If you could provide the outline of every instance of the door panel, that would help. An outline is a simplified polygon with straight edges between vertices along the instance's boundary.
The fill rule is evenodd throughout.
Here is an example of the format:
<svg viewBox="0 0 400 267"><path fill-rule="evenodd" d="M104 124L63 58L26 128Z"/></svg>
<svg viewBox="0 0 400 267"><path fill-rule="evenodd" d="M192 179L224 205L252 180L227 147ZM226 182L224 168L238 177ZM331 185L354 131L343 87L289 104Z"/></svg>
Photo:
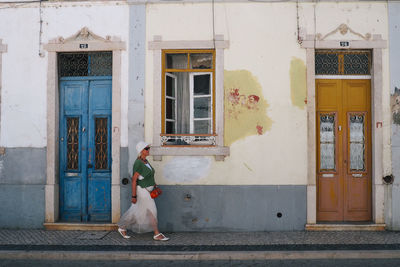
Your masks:
<svg viewBox="0 0 400 267"><path fill-rule="evenodd" d="M339 189L339 185L337 177L332 177L332 179L320 179L319 182L319 188L321 188L321 190L319 196L319 200L320 206L319 204L320 211L325 212L339 212L339 199L338 195ZM328 200L325 199L328 198Z"/></svg>
<svg viewBox="0 0 400 267"><path fill-rule="evenodd" d="M346 148L345 146L346 157L345 164L346 162L345 182L346 186L345 191L345 201L347 205L344 211L344 221L366 221L371 220L372 216L371 201L372 190L371 182L372 178L371 171L372 162L371 151L371 116L370 108L371 104L370 97L370 80L345 80L343 83L343 90L347 91L349 97L344 100L346 125Z"/></svg>
<svg viewBox="0 0 400 267"><path fill-rule="evenodd" d="M370 80L316 80L317 104L317 193L317 221L371 221L371 148L370 125ZM334 168L327 168L332 160L324 154L331 153L326 149L327 145L326 138L328 132L335 145L334 156L335 161ZM329 128L322 118L335 115L334 131Z"/></svg>
<svg viewBox="0 0 400 267"><path fill-rule="evenodd" d="M318 90L317 99L317 103L319 103L320 110L329 110L333 111L337 110L337 108L341 100L341 90L338 90L339 84L334 80L324 80L324 82L323 83L319 83Z"/></svg>
<svg viewBox="0 0 400 267"><path fill-rule="evenodd" d="M338 131L338 127L339 119L337 111L319 111L317 114L317 139L318 147L317 151L318 177L318 209L321 216L326 219L333 220L337 220L337 218L343 216L343 211L341 208L343 205L343 199L341 187L343 186L340 177L342 169L340 161L340 149L341 144L340 139L340 131ZM333 83L328 83L331 88L329 91L336 91L337 85ZM333 109L332 103L324 102L328 104L329 109ZM335 93L335 98L341 94ZM326 91L327 85L324 91Z"/></svg>
<svg viewBox="0 0 400 267"><path fill-rule="evenodd" d="M111 94L112 85L111 80L94 81L90 83L89 92L89 119L90 117L89 134L90 139L89 141L88 178L88 211L91 221L107 221L111 220L111 169Z"/></svg>
<svg viewBox="0 0 400 267"><path fill-rule="evenodd" d="M77 78L77 80L69 79L60 82L60 200L60 219L64 221L110 221L111 217L111 158L111 87L111 79L104 79L92 80ZM96 156L103 160L100 165L101 170L95 170ZM98 121L96 130L96 120Z"/></svg>
<svg viewBox="0 0 400 267"><path fill-rule="evenodd" d="M82 131L82 127L87 123L87 109L85 109L84 100L87 96L88 81L62 81L60 84L60 171L60 216L61 220L70 221L82 221L82 205L85 200L82 190L85 186L86 172L86 166L81 162L85 162L86 156L81 150L87 146L85 135Z"/></svg>
<svg viewBox="0 0 400 267"><path fill-rule="evenodd" d="M81 182L81 178L79 177L65 177L64 180L63 191L66 196L70 196L74 195L74 197L66 197L65 200L65 210L69 211L71 213L79 213L80 216L81 202L80 192Z"/></svg>

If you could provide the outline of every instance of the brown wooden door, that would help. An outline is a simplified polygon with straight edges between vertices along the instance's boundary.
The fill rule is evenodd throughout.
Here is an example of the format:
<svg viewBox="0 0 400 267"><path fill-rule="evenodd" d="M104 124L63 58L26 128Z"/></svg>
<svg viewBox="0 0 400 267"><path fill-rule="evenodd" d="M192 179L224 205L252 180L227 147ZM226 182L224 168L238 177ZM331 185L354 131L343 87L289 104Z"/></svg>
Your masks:
<svg viewBox="0 0 400 267"><path fill-rule="evenodd" d="M316 113L317 159L317 221L371 221L371 215L371 115L370 80L348 80L325 79L316 81L317 104Z"/></svg>

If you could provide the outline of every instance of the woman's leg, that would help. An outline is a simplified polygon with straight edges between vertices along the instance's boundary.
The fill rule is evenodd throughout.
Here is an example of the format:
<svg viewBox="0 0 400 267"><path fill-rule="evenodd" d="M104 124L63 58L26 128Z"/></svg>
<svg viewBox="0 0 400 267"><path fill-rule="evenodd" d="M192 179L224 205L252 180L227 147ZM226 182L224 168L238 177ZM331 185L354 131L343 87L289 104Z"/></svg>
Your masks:
<svg viewBox="0 0 400 267"><path fill-rule="evenodd" d="M157 220L150 210L147 210L147 216L149 216L150 220L154 233L154 235L158 235L160 233L158 229L158 224Z"/></svg>
<svg viewBox="0 0 400 267"><path fill-rule="evenodd" d="M158 227L157 219L148 209L148 215L150 219L153 228L154 234L153 239L156 240L161 241L165 241L170 240L164 234L160 233Z"/></svg>

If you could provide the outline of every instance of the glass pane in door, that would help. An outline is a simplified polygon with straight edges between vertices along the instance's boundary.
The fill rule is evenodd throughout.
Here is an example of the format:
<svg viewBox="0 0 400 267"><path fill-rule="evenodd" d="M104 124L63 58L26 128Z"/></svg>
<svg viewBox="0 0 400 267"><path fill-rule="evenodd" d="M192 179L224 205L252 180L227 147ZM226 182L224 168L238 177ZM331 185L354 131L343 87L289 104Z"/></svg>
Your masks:
<svg viewBox="0 0 400 267"><path fill-rule="evenodd" d="M320 114L320 170L336 170L335 161L335 114Z"/></svg>
<svg viewBox="0 0 400 267"><path fill-rule="evenodd" d="M78 170L79 164L79 117L71 117L67 118L67 170Z"/></svg>
<svg viewBox="0 0 400 267"><path fill-rule="evenodd" d="M338 55L337 53L333 53L317 52L315 55L315 74L318 75L335 75L339 74L339 62Z"/></svg>
<svg viewBox="0 0 400 267"><path fill-rule="evenodd" d="M350 170L355 171L365 171L365 145L364 124L365 120L363 114L352 114L349 119L350 143Z"/></svg>
<svg viewBox="0 0 400 267"><path fill-rule="evenodd" d="M108 124L107 118L96 118L95 121L95 169L98 170L104 170L108 169L108 131L107 122Z"/></svg>
<svg viewBox="0 0 400 267"><path fill-rule="evenodd" d="M370 73L370 53L368 52L363 52L365 53L344 54L343 58L343 62L344 66L343 68L345 76L346 75L369 75Z"/></svg>
<svg viewBox="0 0 400 267"><path fill-rule="evenodd" d="M112 74L112 52L92 52L94 53L89 53L89 62L90 60L89 69L89 75L92 76L111 76Z"/></svg>

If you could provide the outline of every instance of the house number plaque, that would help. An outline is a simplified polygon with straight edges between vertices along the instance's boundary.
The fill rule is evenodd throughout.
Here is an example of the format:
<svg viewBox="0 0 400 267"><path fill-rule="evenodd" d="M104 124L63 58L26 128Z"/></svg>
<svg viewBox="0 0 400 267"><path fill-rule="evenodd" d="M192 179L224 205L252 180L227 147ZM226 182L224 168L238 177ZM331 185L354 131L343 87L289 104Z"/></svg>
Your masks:
<svg viewBox="0 0 400 267"><path fill-rule="evenodd" d="M79 48L82 49L87 49L88 48L88 44L79 44Z"/></svg>
<svg viewBox="0 0 400 267"><path fill-rule="evenodd" d="M340 44L341 47L349 47L349 42L347 41L341 41Z"/></svg>

